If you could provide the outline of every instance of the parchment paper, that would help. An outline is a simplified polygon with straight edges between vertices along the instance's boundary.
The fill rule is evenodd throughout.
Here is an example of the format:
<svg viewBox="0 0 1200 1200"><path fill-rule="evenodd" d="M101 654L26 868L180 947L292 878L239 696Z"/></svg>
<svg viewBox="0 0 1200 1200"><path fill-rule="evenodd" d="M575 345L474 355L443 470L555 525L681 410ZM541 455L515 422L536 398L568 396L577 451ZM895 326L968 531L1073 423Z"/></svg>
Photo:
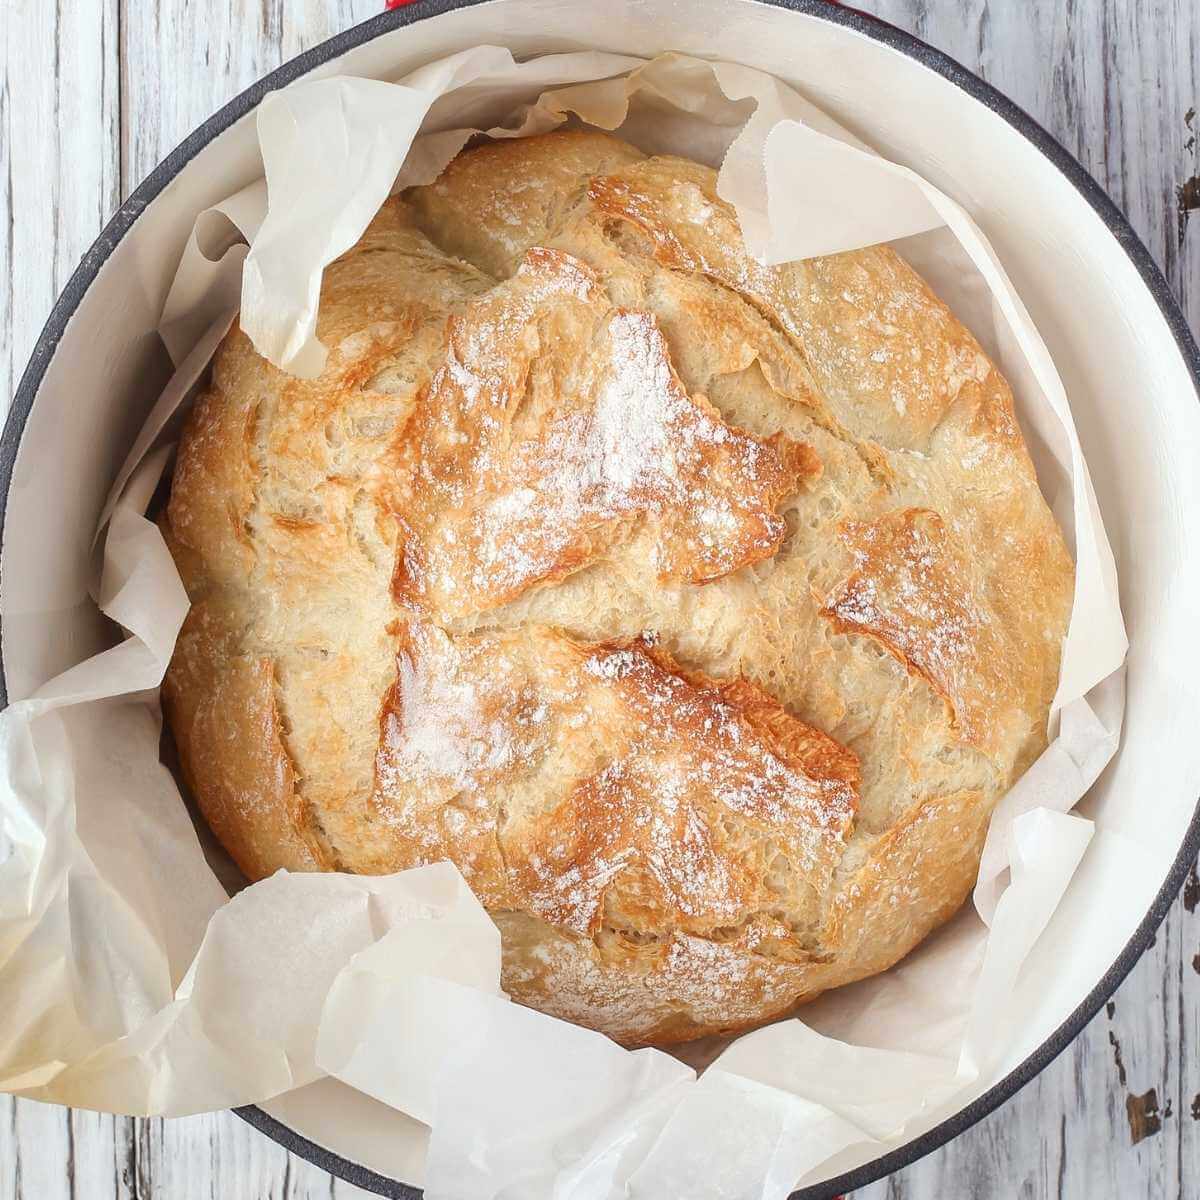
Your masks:
<svg viewBox="0 0 1200 1200"><path fill-rule="evenodd" d="M616 1196L781 1197L839 1153L863 1143L896 1144L914 1119L944 1109L995 1063L1016 973L1056 907L1091 837L1091 823L1068 813L1116 750L1123 708L1124 636L1114 568L1063 388L1047 350L980 230L960 207L905 167L882 160L782 83L745 67L665 55L648 63L602 53L551 55L517 65L506 50L483 46L428 66L398 83L341 77L299 82L266 98L257 114L266 178L198 217L162 318L161 334L179 369L131 452L98 523L106 535L98 604L125 631L122 641L0 714L0 1090L114 1112L178 1114L263 1100L328 1073L432 1126L425 1182L430 1200L604 1200ZM892 971L826 997L790 1018L723 1046L694 1047L691 1066L660 1051L627 1052L600 1036L512 1004L500 993L498 933L452 866L442 864L380 878L278 874L228 899L208 867L173 779L160 763L157 691L188 603L158 531L142 514L168 461L179 417L241 298L241 324L270 361L301 375L318 374L327 352L314 336L321 270L354 243L390 190L431 179L477 129L504 138L552 128L569 117L613 129L650 152L673 151L720 166L719 194L736 205L749 248L772 263L892 240L976 334L1011 382L1042 485L1076 552L1076 595L1046 752L996 808L985 850L974 906Z"/></svg>

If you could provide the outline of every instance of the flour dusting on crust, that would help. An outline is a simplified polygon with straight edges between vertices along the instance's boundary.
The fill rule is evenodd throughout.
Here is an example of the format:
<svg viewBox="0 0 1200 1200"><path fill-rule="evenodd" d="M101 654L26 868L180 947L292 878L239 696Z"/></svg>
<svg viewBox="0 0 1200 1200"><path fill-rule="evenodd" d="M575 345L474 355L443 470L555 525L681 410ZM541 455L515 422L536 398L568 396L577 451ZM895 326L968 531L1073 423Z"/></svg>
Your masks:
<svg viewBox="0 0 1200 1200"><path fill-rule="evenodd" d="M394 507L407 541L397 588L425 610L449 618L481 612L513 600L531 587L567 577L626 539L638 523L651 522L660 573L703 583L773 554L785 530L775 507L820 474L820 462L810 448L785 438L764 441L726 424L703 397L689 396L673 369L665 339L652 313L611 307L589 267L568 254L531 250L513 280L474 304L452 322L450 353L419 402L400 447Z"/></svg>

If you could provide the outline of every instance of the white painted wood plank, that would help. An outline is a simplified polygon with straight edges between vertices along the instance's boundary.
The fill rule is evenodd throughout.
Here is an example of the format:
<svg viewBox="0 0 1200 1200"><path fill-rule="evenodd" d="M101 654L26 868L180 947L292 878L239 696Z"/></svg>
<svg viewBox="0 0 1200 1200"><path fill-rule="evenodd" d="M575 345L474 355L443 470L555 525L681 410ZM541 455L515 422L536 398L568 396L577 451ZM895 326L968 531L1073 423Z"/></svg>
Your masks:
<svg viewBox="0 0 1200 1200"><path fill-rule="evenodd" d="M289 1154L229 1112L169 1120L154 1119L137 1121L137 1165L151 1185L154 1197L206 1200L238 1200L242 1197L268 1197L280 1200L354 1200L370 1195Z"/></svg>
<svg viewBox="0 0 1200 1200"><path fill-rule="evenodd" d="M120 104L113 70L117 0L60 0L58 7L36 0L0 0L0 180L13 231L0 249L0 397L5 400L54 297L106 214L195 125L262 73L340 28L377 12L378 0L120 0ZM856 1193L860 1200L946 1200L1021 1197L1190 1196L1200 1178L1200 957L1200 919L1179 902L1152 947L1117 994L1111 1014L1103 1013L1075 1044L1014 1100L946 1148L894 1177ZM989 78L1054 132L1111 192L1164 268L1194 327L1200 319L1200 217L1180 241L1175 193L1200 167L1183 115L1200 99L1200 16L1191 0L857 0L858 4L923 37ZM0 1099L0 1200L67 1195L109 1200L143 1197L344 1197L365 1195L283 1151L229 1113L170 1121L134 1121ZM1155 1088L1161 1127L1133 1145L1126 1101Z"/></svg>
<svg viewBox="0 0 1200 1200"><path fill-rule="evenodd" d="M125 195L191 131L236 94L285 61L342 30L383 10L382 0L210 0L204 4L182 0L121 0L122 118L122 188Z"/></svg>
<svg viewBox="0 0 1200 1200"><path fill-rule="evenodd" d="M119 201L116 150L118 134L116 0L19 0L0 9L0 231L0 394L0 412L5 411L34 342L58 294L81 257Z"/></svg>
<svg viewBox="0 0 1200 1200"><path fill-rule="evenodd" d="M10 1105L11 1131L16 1146L10 1168L14 1195L20 1200L25 1197L37 1197L42 1200L71 1200L73 1170L71 1166L70 1111L59 1107L34 1103L18 1102Z"/></svg>

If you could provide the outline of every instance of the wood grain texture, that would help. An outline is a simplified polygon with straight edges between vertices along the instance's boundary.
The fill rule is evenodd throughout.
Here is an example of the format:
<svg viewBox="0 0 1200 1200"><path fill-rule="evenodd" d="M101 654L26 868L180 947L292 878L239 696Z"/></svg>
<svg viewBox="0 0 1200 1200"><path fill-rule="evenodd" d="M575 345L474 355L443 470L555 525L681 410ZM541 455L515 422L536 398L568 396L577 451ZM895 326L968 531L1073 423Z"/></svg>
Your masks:
<svg viewBox="0 0 1200 1200"><path fill-rule="evenodd" d="M200 121L266 70L382 7L382 0L0 0L0 408L10 398L38 331L75 263L123 197ZM1106 1197L1200 1198L1200 879L1177 901L1155 942L1114 998L1074 1044L1013 1100L945 1148L893 1177L855 1193L859 1200L1099 1200ZM1200 117L1184 118L1200 102L1200 9L1193 0L854 0L860 6L926 39L997 85L1052 131L1114 197L1163 268L1194 329L1200 326L1200 210L1181 232L1179 201L1200 200L1200 140ZM0 1098L0 1200L192 1200L340 1200L365 1194L285 1152L229 1113L174 1120L131 1120Z"/></svg>
<svg viewBox="0 0 1200 1200"><path fill-rule="evenodd" d="M121 200L115 153L119 132L117 31L117 0L21 0L6 5L0 0L0 229L0 400L6 407L35 340L57 296L79 260Z"/></svg>
<svg viewBox="0 0 1200 1200"><path fill-rule="evenodd" d="M127 195L188 133L232 97L283 62L340 31L383 10L382 2L369 0L120 0L121 116L120 156L122 196Z"/></svg>

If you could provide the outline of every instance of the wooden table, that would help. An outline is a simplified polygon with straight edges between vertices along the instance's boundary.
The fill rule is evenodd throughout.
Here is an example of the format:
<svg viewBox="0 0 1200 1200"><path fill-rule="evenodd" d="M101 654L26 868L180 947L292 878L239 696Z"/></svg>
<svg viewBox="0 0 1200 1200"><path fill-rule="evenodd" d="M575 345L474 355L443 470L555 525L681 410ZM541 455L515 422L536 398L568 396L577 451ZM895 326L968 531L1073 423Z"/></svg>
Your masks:
<svg viewBox="0 0 1200 1200"><path fill-rule="evenodd" d="M383 7L376 0L0 0L0 229L0 406L7 403L57 293L102 226L130 191L181 138L235 93L281 62ZM857 1200L968 1200L1200 1197L1200 886L1195 871L1156 939L1111 1002L1069 1049L1013 1100L950 1145L890 1179L859 1191ZM1200 202L1200 7L1195 0L857 0L858 4L929 41L993 82L1049 128L1104 185L1163 267L1194 329L1200 328L1200 214L1189 232L1182 209ZM289 1154L228 1113L177 1120L137 1120L79 1112L0 1096L0 1200L291 1199L366 1195Z"/></svg>

